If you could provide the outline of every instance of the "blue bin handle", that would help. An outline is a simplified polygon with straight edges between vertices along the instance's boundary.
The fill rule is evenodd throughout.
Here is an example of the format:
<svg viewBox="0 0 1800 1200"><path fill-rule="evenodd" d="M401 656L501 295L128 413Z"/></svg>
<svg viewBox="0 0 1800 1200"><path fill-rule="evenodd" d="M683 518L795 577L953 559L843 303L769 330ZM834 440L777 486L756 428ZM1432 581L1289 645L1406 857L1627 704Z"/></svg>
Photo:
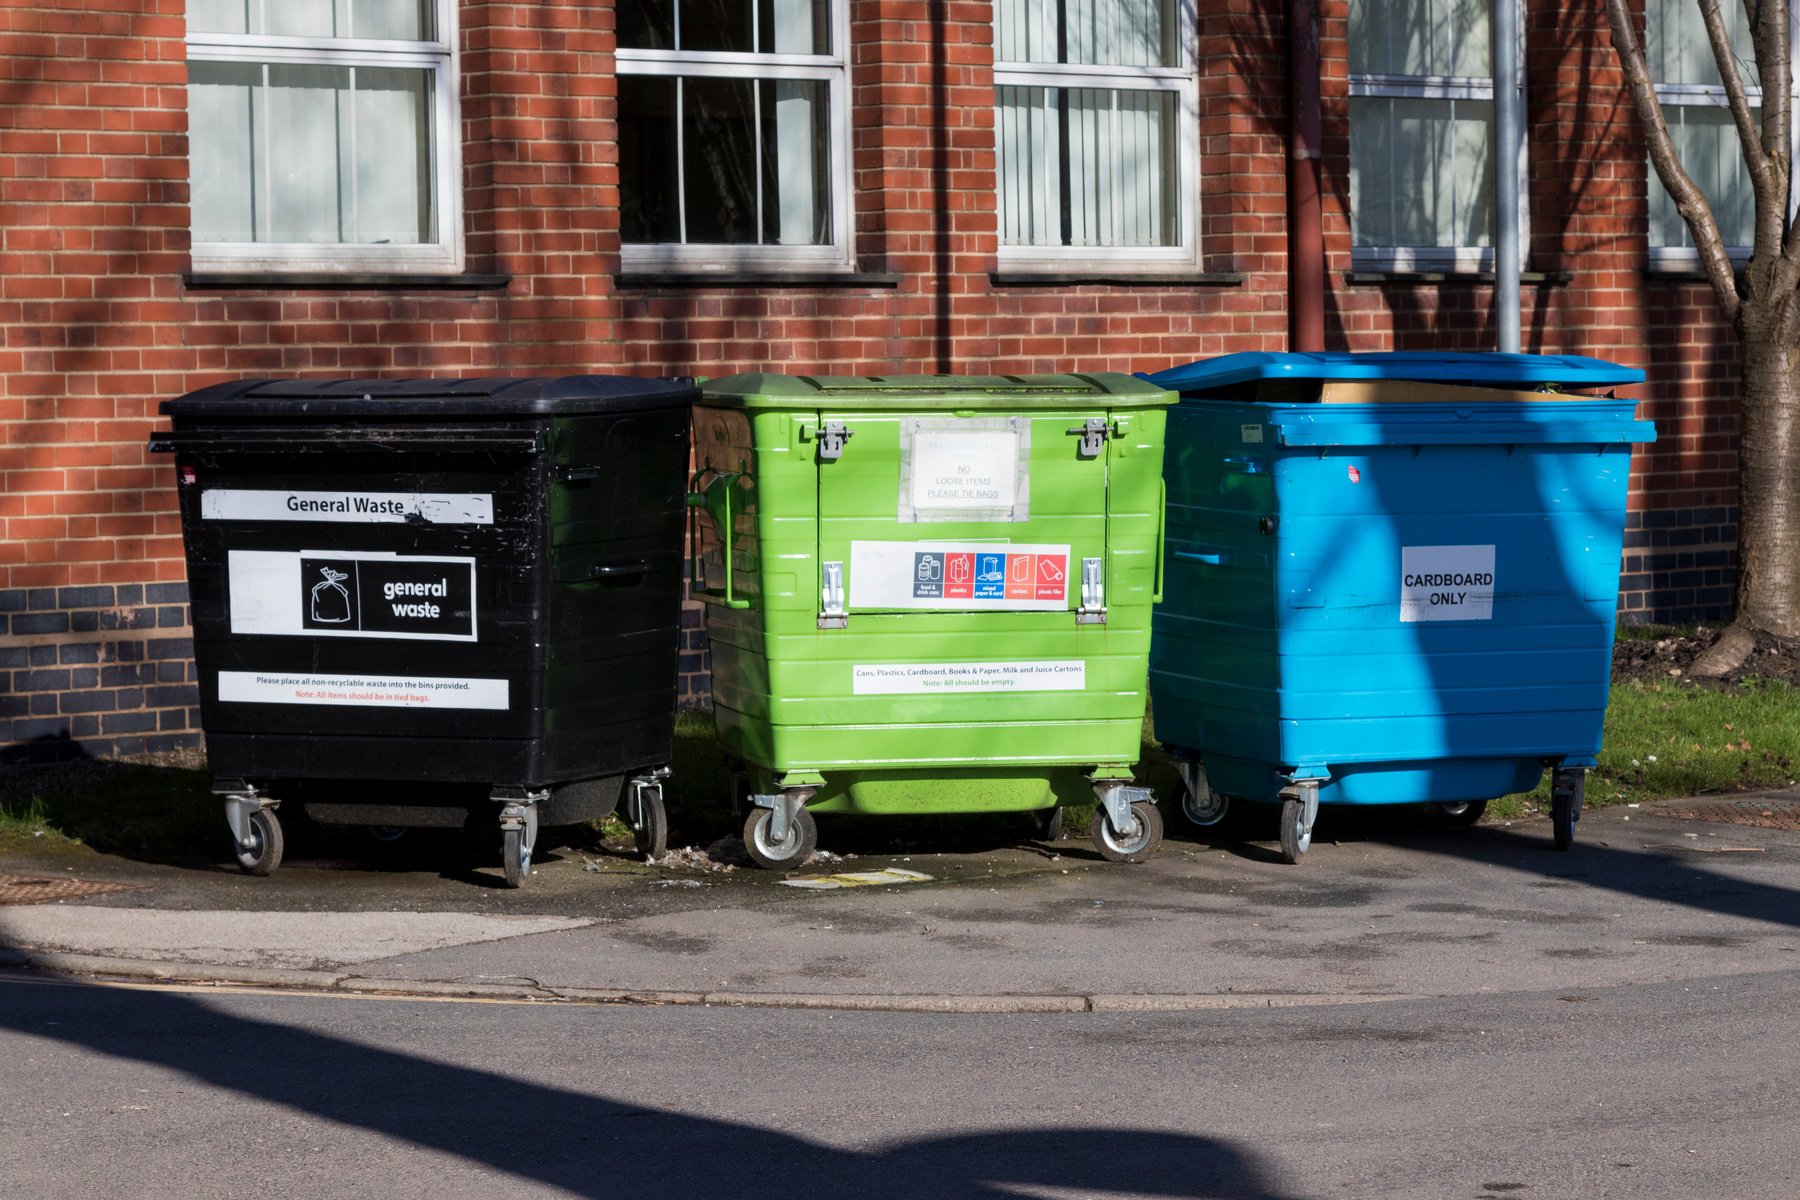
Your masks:
<svg viewBox="0 0 1800 1200"><path fill-rule="evenodd" d="M1233 558L1231 554L1224 552L1202 552L1182 550L1177 550L1173 552L1176 558L1214 566L1228 567L1233 565Z"/></svg>

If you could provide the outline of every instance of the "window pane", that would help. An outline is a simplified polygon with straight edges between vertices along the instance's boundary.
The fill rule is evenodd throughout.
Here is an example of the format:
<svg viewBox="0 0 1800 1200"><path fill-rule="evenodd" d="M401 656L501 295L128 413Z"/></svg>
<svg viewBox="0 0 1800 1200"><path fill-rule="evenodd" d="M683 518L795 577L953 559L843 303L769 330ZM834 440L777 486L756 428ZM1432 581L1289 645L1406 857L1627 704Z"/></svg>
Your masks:
<svg viewBox="0 0 1800 1200"><path fill-rule="evenodd" d="M675 12L676 0L619 0L616 10L617 41L620 48L670 50L675 48Z"/></svg>
<svg viewBox="0 0 1800 1200"><path fill-rule="evenodd" d="M256 0L187 0L187 24L190 32L249 33L250 10L256 6Z"/></svg>
<svg viewBox="0 0 1800 1200"><path fill-rule="evenodd" d="M622 0L617 9L618 41L621 48L752 53L829 54L828 0Z"/></svg>
<svg viewBox="0 0 1800 1200"><path fill-rule="evenodd" d="M339 161L340 93L349 90L349 70L331 67L281 64L269 66L266 105L266 150L257 163L269 181L267 240L295 243L339 242L343 240L339 209Z"/></svg>
<svg viewBox="0 0 1800 1200"><path fill-rule="evenodd" d="M1365 246L1445 248L1491 246L1492 213L1491 102L1353 97L1351 103L1351 200L1353 245Z"/></svg>
<svg viewBox="0 0 1800 1200"><path fill-rule="evenodd" d="M193 233L196 242L343 244L418 244L435 239L431 171L431 73L422 69L203 63L190 64L190 127Z"/></svg>
<svg viewBox="0 0 1800 1200"><path fill-rule="evenodd" d="M418 244L431 240L430 121L430 80L423 70L356 68L353 106L353 136L344 147L344 173L349 189L339 200L349 219L344 241L360 244Z"/></svg>
<svg viewBox="0 0 1800 1200"><path fill-rule="evenodd" d="M681 243L819 245L831 242L828 85L822 81L697 78L675 79L625 75L620 78L621 189L622 237L626 243Z"/></svg>
<svg viewBox="0 0 1800 1200"><path fill-rule="evenodd" d="M751 80L698 78L682 80L684 200L688 242L756 244L758 231L754 109L754 84Z"/></svg>
<svg viewBox="0 0 1800 1200"><path fill-rule="evenodd" d="M626 243L674 243L680 241L679 143L676 110L679 81L673 78L623 75L618 78L621 212L621 237Z"/></svg>
<svg viewBox="0 0 1800 1200"><path fill-rule="evenodd" d="M1005 62L1038 62L1102 65L1165 66L1178 64L1170 0L996 0L996 59Z"/></svg>
<svg viewBox="0 0 1800 1200"><path fill-rule="evenodd" d="M188 28L195 32L326 38L384 39L417 41L434 39L431 0L188 0Z"/></svg>
<svg viewBox="0 0 1800 1200"><path fill-rule="evenodd" d="M1653 79L1666 84L1718 85L1722 83L1699 9L1694 0L1646 0L1645 54ZM1719 7L1740 67L1752 87L1756 82L1753 47L1742 4L1726 2Z"/></svg>
<svg viewBox="0 0 1800 1200"><path fill-rule="evenodd" d="M1708 199L1726 246L1748 247L1754 242L1754 194L1729 110L1711 105L1666 105L1670 136L1680 159ZM1650 247L1694 247L1691 233L1652 167L1649 171Z"/></svg>
<svg viewBox="0 0 1800 1200"><path fill-rule="evenodd" d="M820 245L829 243L829 175L827 151L828 122L827 87L823 81L765 81L761 86L763 137L764 241L784 245Z"/></svg>
<svg viewBox="0 0 1800 1200"><path fill-rule="evenodd" d="M1349 70L1354 73L1483 78L1491 76L1491 0L1349 0Z"/></svg>
<svg viewBox="0 0 1800 1200"><path fill-rule="evenodd" d="M285 36L308 37L347 37L348 29L338 23L338 0L280 0L272 4L259 0L251 8L251 32Z"/></svg>
<svg viewBox="0 0 1800 1200"><path fill-rule="evenodd" d="M1001 241L1007 245L1123 247L1176 245L1174 185L1176 155L1173 138L1175 102L1173 93L1132 90L999 87Z"/></svg>
<svg viewBox="0 0 1800 1200"><path fill-rule="evenodd" d="M190 197L193 242L198 243L255 241L256 176L252 170L255 120L254 107L262 70L259 65L196 62L190 65L188 93L190 140Z"/></svg>
<svg viewBox="0 0 1800 1200"><path fill-rule="evenodd" d="M340 28L349 28L349 36L364 39L411 40L433 40L436 35L433 27L431 3L427 0L353 0L350 9L352 19L346 23L340 18ZM342 14L344 5L352 0L336 0Z"/></svg>

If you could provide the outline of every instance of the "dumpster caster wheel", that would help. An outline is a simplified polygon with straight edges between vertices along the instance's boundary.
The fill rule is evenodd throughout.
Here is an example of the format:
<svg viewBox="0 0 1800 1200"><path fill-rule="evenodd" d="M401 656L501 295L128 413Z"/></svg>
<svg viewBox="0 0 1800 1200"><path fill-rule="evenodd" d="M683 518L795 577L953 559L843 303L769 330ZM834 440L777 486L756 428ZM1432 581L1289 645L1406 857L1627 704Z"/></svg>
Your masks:
<svg viewBox="0 0 1800 1200"><path fill-rule="evenodd" d="M815 818L803 807L795 811L784 841L776 843L770 839L769 828L773 815L770 809L755 806L748 815L743 826L743 839L747 853L759 866L773 870L792 870L801 867L816 849L817 829Z"/></svg>
<svg viewBox="0 0 1800 1200"><path fill-rule="evenodd" d="M1488 806L1488 801L1463 801L1461 802L1439 802L1432 805L1430 810L1439 823L1452 827L1463 827L1475 825L1485 813Z"/></svg>
<svg viewBox="0 0 1800 1200"><path fill-rule="evenodd" d="M528 838L526 830L514 828L503 830L502 862L505 884L509 888L516 889L522 887L531 870L531 864L534 847L532 840Z"/></svg>
<svg viewBox="0 0 1800 1200"><path fill-rule="evenodd" d="M1176 759L1176 768L1180 781L1180 810L1185 820L1194 827L1206 829L1219 825L1226 817L1229 807L1229 797L1212 789L1202 763L1198 759L1183 757Z"/></svg>
<svg viewBox="0 0 1800 1200"><path fill-rule="evenodd" d="M269 876L280 864L284 849L284 840L281 825L274 812L265 808L252 813L248 817L248 845L240 844L236 851L237 860L244 871L255 876Z"/></svg>
<svg viewBox="0 0 1800 1200"><path fill-rule="evenodd" d="M1280 820L1280 852L1283 862L1297 865L1310 846L1318 806L1316 786L1286 789L1282 793L1282 808Z"/></svg>
<svg viewBox="0 0 1800 1200"><path fill-rule="evenodd" d="M1064 820L1063 809L1058 806L1032 813L1029 817L1031 833L1036 840L1046 842L1058 841L1062 836Z"/></svg>
<svg viewBox="0 0 1800 1200"><path fill-rule="evenodd" d="M1225 819L1229 808L1229 798L1221 793L1209 791L1205 799L1199 799L1189 790L1183 787L1181 799L1181 811L1184 818L1193 826L1203 829L1215 827Z"/></svg>
<svg viewBox="0 0 1800 1200"><path fill-rule="evenodd" d="M1552 819L1554 846L1557 851L1568 851L1573 844L1576 824L1579 820L1585 791L1585 772L1557 770L1552 776Z"/></svg>
<svg viewBox="0 0 1800 1200"><path fill-rule="evenodd" d="M367 832L374 840L388 844L392 844L398 842L404 838L408 831L407 827L386 825L370 825L365 827Z"/></svg>
<svg viewBox="0 0 1800 1200"><path fill-rule="evenodd" d="M1163 821L1154 803L1147 801L1135 801L1130 806L1132 827L1123 831L1115 831L1104 807L1097 808L1090 827L1090 836L1103 857L1109 861L1138 863L1148 861L1163 839Z"/></svg>
<svg viewBox="0 0 1800 1200"><path fill-rule="evenodd" d="M636 849L647 861L652 862L662 857L667 851L668 839L668 821L666 809L661 797L661 789L647 790L639 800L638 820L634 831Z"/></svg>

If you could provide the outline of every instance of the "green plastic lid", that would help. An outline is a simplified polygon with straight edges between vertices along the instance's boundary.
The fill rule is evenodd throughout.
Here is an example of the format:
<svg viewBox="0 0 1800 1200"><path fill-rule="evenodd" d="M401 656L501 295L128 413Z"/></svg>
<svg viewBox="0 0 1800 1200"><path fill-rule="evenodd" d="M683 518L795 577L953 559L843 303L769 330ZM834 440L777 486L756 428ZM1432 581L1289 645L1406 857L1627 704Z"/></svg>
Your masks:
<svg viewBox="0 0 1800 1200"><path fill-rule="evenodd" d="M1168 405L1176 401L1175 394L1131 375L1107 372L1086 374L1008 375L807 376L772 374L743 374L711 380L703 385L703 403L746 408L996 410L1049 409Z"/></svg>

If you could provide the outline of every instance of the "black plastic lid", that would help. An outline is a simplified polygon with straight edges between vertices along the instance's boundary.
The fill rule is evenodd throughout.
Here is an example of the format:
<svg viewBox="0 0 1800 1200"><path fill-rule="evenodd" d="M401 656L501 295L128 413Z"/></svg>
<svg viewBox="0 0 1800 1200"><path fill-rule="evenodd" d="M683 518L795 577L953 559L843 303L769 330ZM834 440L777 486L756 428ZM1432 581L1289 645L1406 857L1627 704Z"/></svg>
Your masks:
<svg viewBox="0 0 1800 1200"><path fill-rule="evenodd" d="M700 394L692 380L601 375L575 375L559 377L500 377L465 379L295 380L252 379L219 384L160 403L162 414L178 417L252 418L257 417L367 419L424 417L487 418L576 415L653 409L691 404Z"/></svg>

